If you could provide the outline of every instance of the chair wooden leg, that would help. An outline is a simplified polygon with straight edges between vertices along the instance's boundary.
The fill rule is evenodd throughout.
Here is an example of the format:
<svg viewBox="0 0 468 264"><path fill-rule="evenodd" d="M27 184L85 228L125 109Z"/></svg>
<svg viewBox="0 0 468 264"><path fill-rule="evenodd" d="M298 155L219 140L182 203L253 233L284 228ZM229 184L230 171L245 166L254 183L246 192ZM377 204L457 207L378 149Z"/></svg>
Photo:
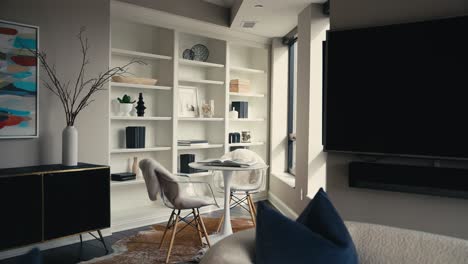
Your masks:
<svg viewBox="0 0 468 264"><path fill-rule="evenodd" d="M255 227L256 225L256 221L254 211L254 204L253 206L251 199L250 201L249 196L247 193L247 201L249 208L249 212L251 216L252 221L254 225Z"/></svg>
<svg viewBox="0 0 468 264"><path fill-rule="evenodd" d="M249 192L248 197L249 198L253 208L254 215L257 216L257 210L251 194Z"/></svg>
<svg viewBox="0 0 468 264"><path fill-rule="evenodd" d="M199 217L195 210L195 208L192 209L192 210L194 217L194 219L197 231L200 241L201 246L203 247L203 241L201 227L199 220Z"/></svg>
<svg viewBox="0 0 468 264"><path fill-rule="evenodd" d="M217 228L217 231L215 232L219 233L223 224L224 220L224 213L223 213ZM229 204L230 205L232 201L232 194L233 196L232 192L230 195L230 199Z"/></svg>
<svg viewBox="0 0 468 264"><path fill-rule="evenodd" d="M207 241L208 247L211 247L210 241L209 240L207 231L202 217L199 212L199 210L197 207L196 211L197 209L198 218L201 224L203 232L204 232L206 241Z"/></svg>
<svg viewBox="0 0 468 264"><path fill-rule="evenodd" d="M178 212L176 216L175 217L173 229L171 239L169 246L165 263L169 263L169 260L173 245L177 231L177 225L180 219L179 218L180 214L180 210L178 210Z"/></svg>
<svg viewBox="0 0 468 264"><path fill-rule="evenodd" d="M161 249L163 245L165 237L167 233L168 229L170 229L170 228L173 223L173 218L175 214L175 208L172 212L170 217L163 234L162 238L160 242L159 249Z"/></svg>

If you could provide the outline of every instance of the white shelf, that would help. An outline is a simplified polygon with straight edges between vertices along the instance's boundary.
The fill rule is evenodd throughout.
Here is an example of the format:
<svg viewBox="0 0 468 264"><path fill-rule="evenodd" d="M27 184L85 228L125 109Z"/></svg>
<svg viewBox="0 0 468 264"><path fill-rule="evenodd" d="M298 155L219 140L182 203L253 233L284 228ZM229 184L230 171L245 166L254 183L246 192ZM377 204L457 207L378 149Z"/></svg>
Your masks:
<svg viewBox="0 0 468 264"><path fill-rule="evenodd" d="M250 93L244 93L230 92L229 94L230 96L247 97L251 97L264 98L265 96L264 94Z"/></svg>
<svg viewBox="0 0 468 264"><path fill-rule="evenodd" d="M139 117L133 116L129 117L123 116L112 116L111 119L114 120L139 121L167 121L172 120L172 117Z"/></svg>
<svg viewBox="0 0 468 264"><path fill-rule="evenodd" d="M179 79L179 82L188 82L192 83L207 84L220 85L224 85L224 82L222 81L209 80L191 79Z"/></svg>
<svg viewBox="0 0 468 264"><path fill-rule="evenodd" d="M151 59L168 60L172 60L172 57L163 55L148 53L141 52L128 50L115 48L112 48L112 54L128 56L133 57L144 58Z"/></svg>
<svg viewBox="0 0 468 264"><path fill-rule="evenodd" d="M167 147L163 146L165 147L160 147L142 148L133 148L127 149L129 148L116 149L112 149L111 152L112 154L125 153L137 153L150 152L154 152L171 150L171 147Z"/></svg>
<svg viewBox="0 0 468 264"><path fill-rule="evenodd" d="M212 118L196 117L179 117L178 120L181 121L208 121L206 122L213 121L224 121L224 118Z"/></svg>
<svg viewBox="0 0 468 264"><path fill-rule="evenodd" d="M173 87L167 86L152 85L134 84L122 83L114 82L110 82L111 87L119 87L133 89L141 89L160 90L171 90L172 88Z"/></svg>
<svg viewBox="0 0 468 264"><path fill-rule="evenodd" d="M136 180L120 181L111 181L111 186L129 186L134 185L145 184L145 181L142 179L134 179Z"/></svg>
<svg viewBox="0 0 468 264"><path fill-rule="evenodd" d="M231 122L262 122L266 120L262 118L239 118L237 119L230 119Z"/></svg>
<svg viewBox="0 0 468 264"><path fill-rule="evenodd" d="M207 144L209 145L204 145L186 146L177 146L178 150L189 150L204 149L208 149L223 148L223 144Z"/></svg>
<svg viewBox="0 0 468 264"><path fill-rule="evenodd" d="M265 71L263 70L249 68L236 66L231 66L230 69L232 71L238 72L242 72L256 74L265 74Z"/></svg>
<svg viewBox="0 0 468 264"><path fill-rule="evenodd" d="M229 145L230 147L234 147L239 146L239 147L256 146L260 146L266 144L263 142L252 142L250 143L230 143Z"/></svg>
<svg viewBox="0 0 468 264"><path fill-rule="evenodd" d="M179 63L183 65L197 66L202 67L207 67L220 68L224 68L224 66L223 64L219 64L206 62L191 60L183 59L179 59Z"/></svg>

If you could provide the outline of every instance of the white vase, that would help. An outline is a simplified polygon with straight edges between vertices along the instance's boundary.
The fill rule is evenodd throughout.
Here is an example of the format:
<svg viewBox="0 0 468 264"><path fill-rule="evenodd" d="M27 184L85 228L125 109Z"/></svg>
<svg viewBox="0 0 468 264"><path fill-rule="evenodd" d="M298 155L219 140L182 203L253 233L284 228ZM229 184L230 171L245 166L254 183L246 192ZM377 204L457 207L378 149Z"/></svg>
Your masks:
<svg viewBox="0 0 468 264"><path fill-rule="evenodd" d="M62 164L66 166L77 166L78 162L78 133L77 129L73 126L68 126L63 130L62 137Z"/></svg>
<svg viewBox="0 0 468 264"><path fill-rule="evenodd" d="M121 103L120 106L120 111L122 116L131 116L130 114L133 109L134 105L131 103Z"/></svg>

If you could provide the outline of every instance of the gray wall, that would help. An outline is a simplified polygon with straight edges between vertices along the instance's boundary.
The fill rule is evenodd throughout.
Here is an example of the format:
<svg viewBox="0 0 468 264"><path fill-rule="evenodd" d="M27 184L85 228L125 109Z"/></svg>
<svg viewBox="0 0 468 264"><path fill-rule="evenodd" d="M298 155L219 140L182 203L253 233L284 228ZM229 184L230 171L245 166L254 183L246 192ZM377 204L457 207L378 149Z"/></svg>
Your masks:
<svg viewBox="0 0 468 264"><path fill-rule="evenodd" d="M446 198L371 190L347 188L348 183L347 176L347 163L357 157L348 155L328 154L327 163L327 190L340 213L345 219L368 222L436 233L468 239L468 200ZM399 23L468 14L468 1L464 0L359 0L333 0L331 4L331 29L351 28L394 23ZM403 159L387 159L383 162L395 162L411 164L427 164L427 161ZM467 166L467 164L460 163L444 164L441 165L454 166Z"/></svg>
<svg viewBox="0 0 468 264"><path fill-rule="evenodd" d="M0 11L0 19L39 26L40 30L40 49L46 51L50 61L56 64L58 73L66 80L74 79L79 67L81 54L76 36L81 26L87 26L87 34L91 47L89 52L91 60L87 72L90 77L107 70L109 66L109 27L110 15L109 0L82 0L78 1L68 0L2 0ZM61 132L66 125L63 110L58 99L41 85L40 90L40 132L39 139L5 140L0 140L0 168L61 162ZM76 124L79 132L79 161L108 164L108 116L109 108L108 91L103 91L94 99L97 100L81 113Z"/></svg>

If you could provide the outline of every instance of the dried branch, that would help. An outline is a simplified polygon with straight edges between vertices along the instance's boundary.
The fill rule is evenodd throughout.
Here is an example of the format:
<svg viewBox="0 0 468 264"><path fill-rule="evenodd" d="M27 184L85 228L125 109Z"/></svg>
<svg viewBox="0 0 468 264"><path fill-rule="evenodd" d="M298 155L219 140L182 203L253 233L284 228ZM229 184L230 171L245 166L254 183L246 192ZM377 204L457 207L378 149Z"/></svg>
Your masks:
<svg viewBox="0 0 468 264"><path fill-rule="evenodd" d="M89 48L88 39L84 35L86 28L82 27L77 37L80 42L80 48L82 55L80 69L74 85L70 86L70 81L61 81L57 76L55 65L48 65L46 53L30 49L27 49L35 56L36 56L47 75L48 80L42 79L43 85L61 100L65 113L67 126L73 126L79 113L96 100L91 99L97 92L105 90L104 85L110 81L113 76L128 74L128 68L134 64L147 65L143 62L138 60L132 60L128 63L122 66L112 68L103 73L99 73L97 77L85 80L86 68L89 64L88 53Z"/></svg>

